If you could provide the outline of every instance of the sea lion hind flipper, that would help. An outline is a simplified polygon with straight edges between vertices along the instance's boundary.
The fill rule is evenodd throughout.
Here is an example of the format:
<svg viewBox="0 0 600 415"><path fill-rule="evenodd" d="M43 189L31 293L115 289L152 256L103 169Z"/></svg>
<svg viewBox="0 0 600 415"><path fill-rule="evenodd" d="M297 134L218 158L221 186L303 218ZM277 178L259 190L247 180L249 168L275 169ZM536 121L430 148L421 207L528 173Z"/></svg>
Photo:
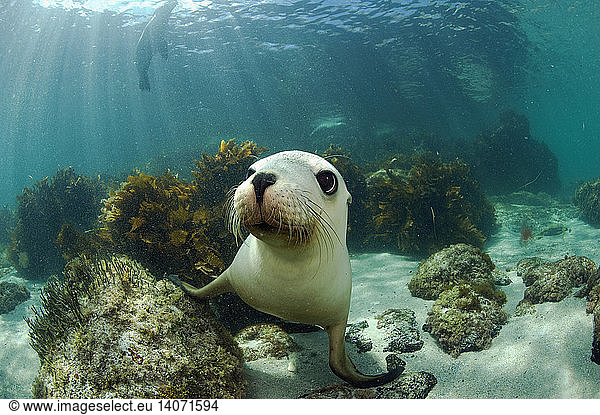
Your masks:
<svg viewBox="0 0 600 415"><path fill-rule="evenodd" d="M332 371L339 377L353 386L359 388L369 388L384 385L396 379L404 371L404 366L399 366L394 368L388 372L377 375L366 375L359 372L349 357L346 351L344 342L345 328L346 324L340 324L326 328L329 338L330 349L329 360L329 365Z"/></svg>
<svg viewBox="0 0 600 415"><path fill-rule="evenodd" d="M213 281L206 285L200 288L197 288L188 283L180 281L177 275L169 274L164 277L168 279L183 290L187 294L199 299L205 299L214 297L220 294L233 291L232 287L224 274L222 274Z"/></svg>

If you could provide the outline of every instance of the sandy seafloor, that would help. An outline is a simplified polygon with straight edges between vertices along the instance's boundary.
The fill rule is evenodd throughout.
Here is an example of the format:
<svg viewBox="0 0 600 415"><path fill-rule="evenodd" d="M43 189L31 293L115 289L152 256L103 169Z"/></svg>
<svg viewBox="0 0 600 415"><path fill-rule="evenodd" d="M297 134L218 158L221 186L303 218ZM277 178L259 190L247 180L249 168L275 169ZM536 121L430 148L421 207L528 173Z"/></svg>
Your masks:
<svg viewBox="0 0 600 415"><path fill-rule="evenodd" d="M426 371L435 375L438 382L429 394L429 398L600 398L600 366L590 361L593 325L592 316L585 313L586 299L571 296L561 302L536 305L536 314L515 317L515 307L522 298L525 286L514 270L517 262L523 258L537 256L556 261L567 255L586 256L600 265L600 230L587 225L577 218L577 211L571 206L536 207L512 204L496 204L499 229L487 242L485 250L500 269L505 270L514 283L501 288L507 295L508 300L504 308L510 318L487 350L463 353L456 359L441 351L433 337L420 330L424 346L420 351L400 355L406 362L406 372ZM385 366L381 343L381 332L375 329L374 317L391 308L408 308L414 311L419 327L423 325L433 302L412 297L406 287L419 262L403 256L382 253L357 255L351 258L353 270L353 290L349 322L368 321L370 326L367 333L373 341L373 351L357 354L353 345L346 344L358 368L366 373L381 372ZM303 348L287 360L264 359L246 363L248 398L292 398L339 381L329 370L327 362L328 346L326 333L320 332L293 335L293 339ZM23 320L31 305L39 301L40 284L26 282L32 293L32 299L18 306L16 310L0 317L0 398L25 398L30 396L31 385L39 366L37 355L28 345L27 326ZM536 237L535 233L553 224L561 224L569 230L561 235ZM519 231L524 219L533 228L535 237L526 244L521 244ZM22 279L12 275L2 279L24 283Z"/></svg>

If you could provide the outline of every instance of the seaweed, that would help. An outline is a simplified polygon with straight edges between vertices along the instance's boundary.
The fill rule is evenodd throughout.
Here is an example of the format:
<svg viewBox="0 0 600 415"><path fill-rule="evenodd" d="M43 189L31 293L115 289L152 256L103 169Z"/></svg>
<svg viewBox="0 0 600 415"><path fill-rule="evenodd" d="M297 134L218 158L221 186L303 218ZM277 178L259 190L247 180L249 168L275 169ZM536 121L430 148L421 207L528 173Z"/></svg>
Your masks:
<svg viewBox="0 0 600 415"><path fill-rule="evenodd" d="M410 158L400 155L394 157L380 170L374 173L367 179L368 197L367 207L373 219L374 232L367 237L366 244L374 248L397 251L406 254L427 255L453 243L467 243L481 248L495 225L494 209L480 189L478 183L471 174L469 166L461 160L445 162L438 156L431 153L414 154ZM411 165L410 169L406 170L407 163ZM397 166L405 168L393 168Z"/></svg>
<svg viewBox="0 0 600 415"><path fill-rule="evenodd" d="M136 176L130 176L117 192L113 192L105 204L101 218L102 227L98 236L119 251L129 254L157 273L181 273L190 274L198 271L204 274L218 273L225 268L219 254L218 245L211 241L205 233L205 226L209 221L214 220L209 209L199 203L198 189L192 184L181 181L175 176L168 172L158 177L151 176L141 173Z"/></svg>
<svg viewBox="0 0 600 415"><path fill-rule="evenodd" d="M452 356L457 357L464 351L479 351L489 347L493 338L497 336L502 326L507 321L507 316L501 307L501 302L506 300L503 296L494 294L493 298L487 298L481 294L468 283L461 283L441 293L433 305L424 325L423 330L428 332L436 338L441 348Z"/></svg>
<svg viewBox="0 0 600 415"><path fill-rule="evenodd" d="M106 193L102 183L96 179L92 179L76 174L73 167L58 170L56 174L52 179L46 178L23 190L22 194L17 196L18 206L16 213L17 221L13 239L8 249L8 258L21 275L30 278L44 278L51 274L61 272L65 262L55 242L63 223L67 222L80 231L85 231L94 227L101 208L101 201Z"/></svg>
<svg viewBox="0 0 600 415"><path fill-rule="evenodd" d="M129 176L118 191L112 192L105 204L101 218L102 228L99 235L103 240L120 251L129 254L157 273L173 273L182 275L193 281L205 283L204 276L220 274L233 259L236 250L235 237L228 232L225 221L224 207L229 191L245 174L248 167L264 149L246 141L240 145L231 140L222 142L218 152L214 157L203 153L201 161L194 160L198 170L192 172L196 179L191 183L185 182L169 172L157 177L141 173Z"/></svg>
<svg viewBox="0 0 600 415"><path fill-rule="evenodd" d="M259 155L268 150L264 147L258 146L251 141L247 141L243 142L239 145L235 143L235 138L228 141L221 141L219 150L215 156L213 156L203 153L200 160L194 160L197 170L191 171L195 178L194 183L201 192L200 198L203 204L213 207L222 207L232 186L239 184L242 179L246 177L247 170L251 164L255 162Z"/></svg>

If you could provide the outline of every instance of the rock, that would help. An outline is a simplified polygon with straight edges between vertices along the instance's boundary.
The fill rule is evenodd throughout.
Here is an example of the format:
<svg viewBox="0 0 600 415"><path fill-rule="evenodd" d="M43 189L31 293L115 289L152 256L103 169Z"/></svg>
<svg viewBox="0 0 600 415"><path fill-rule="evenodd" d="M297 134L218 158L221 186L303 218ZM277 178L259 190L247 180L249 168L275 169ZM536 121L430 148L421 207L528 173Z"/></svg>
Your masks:
<svg viewBox="0 0 600 415"><path fill-rule="evenodd" d="M273 324L257 324L259 325L249 326L244 329L234 337L242 351L246 361L250 361L267 358L268 359L281 359L289 356L294 351L298 351L298 346L288 334L278 326Z"/></svg>
<svg viewBox="0 0 600 415"><path fill-rule="evenodd" d="M426 372L417 372L402 375L399 379L386 385L373 388L363 389L355 388L345 384L334 383L324 388L309 393L300 397L310 399L411 399L424 399L438 382L433 374Z"/></svg>
<svg viewBox="0 0 600 415"><path fill-rule="evenodd" d="M385 385L377 388L377 398L382 399L425 399L429 393L437 383L437 380L434 375L428 372L421 371L419 372L406 374L400 378L397 383Z"/></svg>
<svg viewBox="0 0 600 415"><path fill-rule="evenodd" d="M569 230L568 228L560 224L554 224L539 232L538 235L543 236L555 236L562 235L568 232Z"/></svg>
<svg viewBox="0 0 600 415"><path fill-rule="evenodd" d="M399 353L419 351L423 346L423 342L420 338L418 327L415 317L415 313L411 310L407 309L390 309L375 318L378 320L377 329L381 329L385 331L384 341L388 344L383 347L383 352L395 352Z"/></svg>
<svg viewBox="0 0 600 415"><path fill-rule="evenodd" d="M406 364L397 354L393 353L386 356L386 367L388 372L394 371L401 367L402 368L400 372L403 372L405 368Z"/></svg>
<svg viewBox="0 0 600 415"><path fill-rule="evenodd" d="M535 306L528 301L524 300L523 300L517 305L514 316L518 317L526 315L533 315L537 313Z"/></svg>
<svg viewBox="0 0 600 415"><path fill-rule="evenodd" d="M16 306L30 298L30 293L28 289L23 285L18 284L10 282L2 281L0 284L0 314L8 313L14 310Z"/></svg>
<svg viewBox="0 0 600 415"><path fill-rule="evenodd" d="M578 256L571 256L557 262L557 267L559 271L567 275L576 287L586 284L591 277L595 274L596 268L596 264L591 260L586 257Z"/></svg>
<svg viewBox="0 0 600 415"><path fill-rule="evenodd" d="M358 353L363 353L372 350L373 344L371 340L364 334L364 330L369 327L368 322L365 320L359 322L348 325L345 336L345 340L355 345Z"/></svg>
<svg viewBox="0 0 600 415"><path fill-rule="evenodd" d="M584 291L587 296L587 301L586 312L589 314L593 314L594 323L591 360L595 363L600 365L600 268L594 274L588 281L587 287Z"/></svg>
<svg viewBox="0 0 600 415"><path fill-rule="evenodd" d="M546 302L558 302L567 297L571 292L573 288L572 282L561 274L557 274L553 273L551 267L550 272L546 272L529 287L524 291L524 300L526 300L532 304L540 304ZM541 266L547 270L549 266Z"/></svg>
<svg viewBox="0 0 600 415"><path fill-rule="evenodd" d="M600 179L595 179L581 184L576 190L573 202L580 210L580 217L586 222L595 226L600 226Z"/></svg>
<svg viewBox="0 0 600 415"><path fill-rule="evenodd" d="M90 260L80 256L65 266L64 281L51 278L44 289L41 310L35 310L36 318L28 321L32 345L39 355L42 363L33 390L33 397L70 399L79 398L123 399L134 398L241 398L245 395L246 383L244 378L242 353L230 335L216 319L210 310L207 302L193 301L168 280L157 281L139 264L124 257L112 257L106 260Z"/></svg>
<svg viewBox="0 0 600 415"><path fill-rule="evenodd" d="M536 266L532 260L531 267L523 267L525 270L522 275L523 281L528 288L525 290L524 299L532 304L539 304L545 302L557 302L567 297L572 291L574 287L581 286L587 283L590 278L595 274L596 267L594 262L585 257L570 256L556 262L539 262Z"/></svg>
<svg viewBox="0 0 600 415"><path fill-rule="evenodd" d="M497 267L496 266L492 272L493 279L496 286L506 286L511 285L512 281L505 272L501 270Z"/></svg>
<svg viewBox="0 0 600 415"><path fill-rule="evenodd" d="M507 319L507 315L502 309L503 301L488 297L478 292L469 284L464 283L443 292L432 306L423 329L437 338L438 342L444 351L454 357L458 357L462 352L484 350L491 344L492 338L496 336Z"/></svg>
<svg viewBox="0 0 600 415"><path fill-rule="evenodd" d="M408 285L409 289L414 296L428 300L436 299L445 290L461 282L469 282L494 284L494 278L492 274L495 266L489 256L475 247L465 244L455 244L432 255L426 260L419 264L417 272L412 278Z"/></svg>
<svg viewBox="0 0 600 415"><path fill-rule="evenodd" d="M534 267L548 263L549 261L539 257L532 257L528 258L524 258L517 263L516 270L516 275L522 277L525 272ZM532 281L529 285L531 285Z"/></svg>
<svg viewBox="0 0 600 415"><path fill-rule="evenodd" d="M593 334L592 351L591 360L596 364L600 365L600 310L594 313L594 329Z"/></svg>

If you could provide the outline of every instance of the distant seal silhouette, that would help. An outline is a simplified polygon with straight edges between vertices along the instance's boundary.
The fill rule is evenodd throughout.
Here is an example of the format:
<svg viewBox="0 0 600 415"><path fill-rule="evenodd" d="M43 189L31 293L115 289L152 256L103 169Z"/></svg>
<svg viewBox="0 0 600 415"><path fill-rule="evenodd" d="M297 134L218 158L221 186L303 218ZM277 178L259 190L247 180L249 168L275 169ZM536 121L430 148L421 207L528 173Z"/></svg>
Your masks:
<svg viewBox="0 0 600 415"><path fill-rule="evenodd" d="M150 84L148 74L148 70L150 65L154 50L158 51L165 61L168 56L168 51L166 34L167 30L167 21L172 11L177 5L177 0L169 0L156 9L152 17L145 27L138 41L136 49L135 62L138 71L139 79L139 88L142 90L150 90Z"/></svg>
<svg viewBox="0 0 600 415"><path fill-rule="evenodd" d="M286 320L321 326L329 335L329 364L332 371L339 377L354 386L364 388L386 384L400 375L402 367L379 375L364 375L357 370L346 352L344 341L351 296L351 269L346 243L347 212L351 197L340 174L334 166L319 156L301 151L285 151L257 161L249 168L247 178L235 191L229 203L229 225L236 238L240 237L242 225L251 232L241 246L229 268L208 285L199 288L180 282L174 275L169 277L192 296L202 299L233 291L252 307Z"/></svg>

